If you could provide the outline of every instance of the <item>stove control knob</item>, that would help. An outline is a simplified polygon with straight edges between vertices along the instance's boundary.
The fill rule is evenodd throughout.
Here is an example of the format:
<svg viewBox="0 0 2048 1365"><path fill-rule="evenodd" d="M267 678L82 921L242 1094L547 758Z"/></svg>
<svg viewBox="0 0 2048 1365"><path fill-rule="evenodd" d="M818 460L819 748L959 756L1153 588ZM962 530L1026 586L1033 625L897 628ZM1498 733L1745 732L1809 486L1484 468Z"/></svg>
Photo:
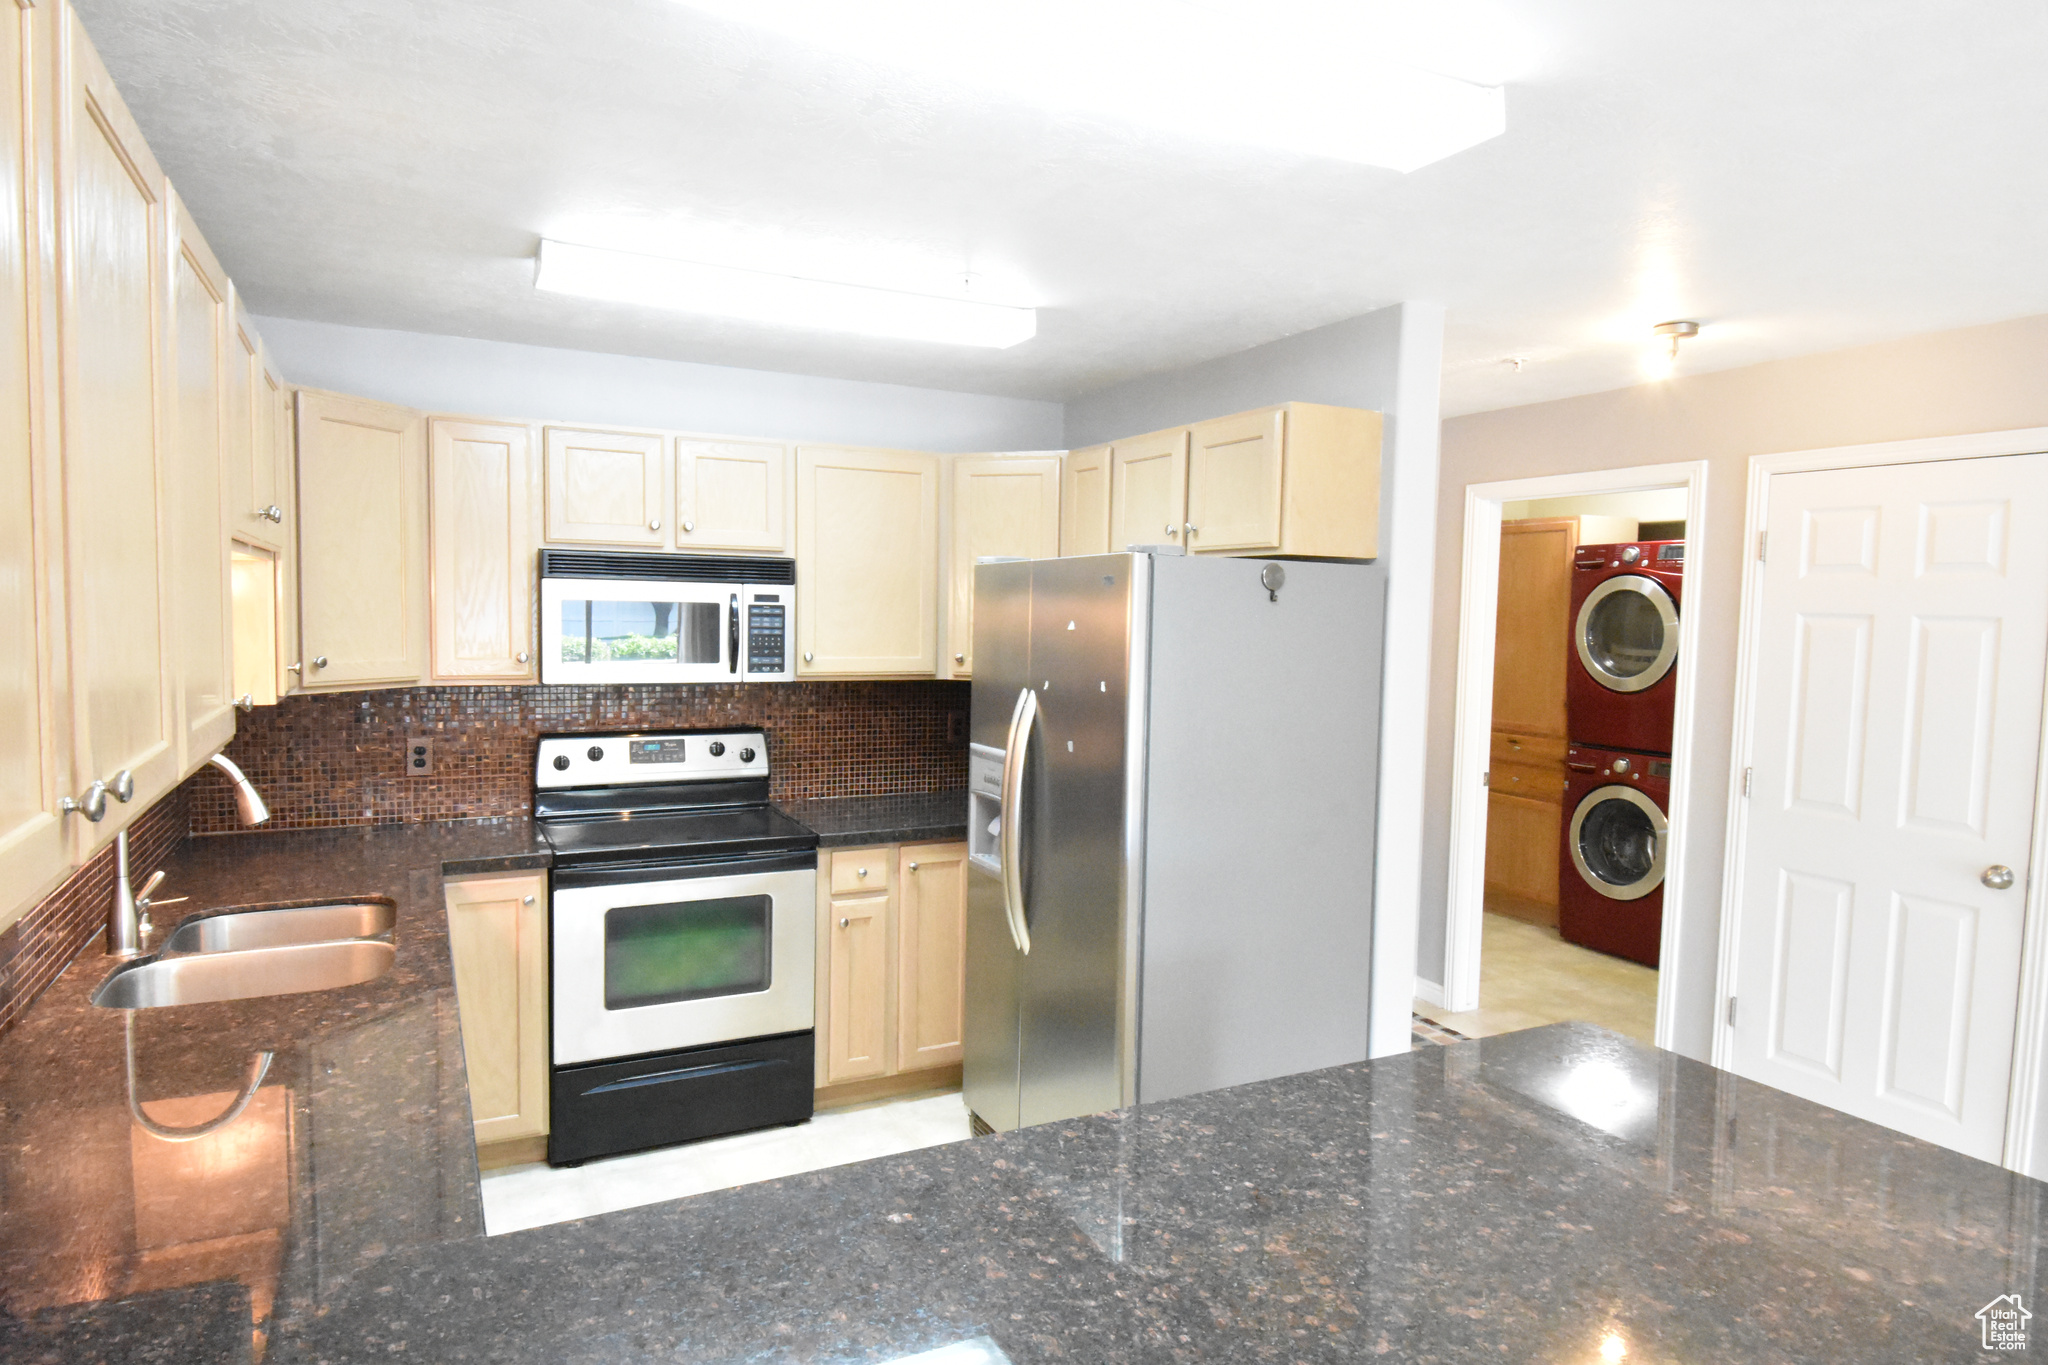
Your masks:
<svg viewBox="0 0 2048 1365"><path fill-rule="evenodd" d="M593 762L597 762L602 760L604 756L604 751L601 746L593 745L587 751L587 757Z"/></svg>
<svg viewBox="0 0 2048 1365"><path fill-rule="evenodd" d="M553 760L553 767L559 771L566 771L570 766L571 761L568 755L557 755Z"/></svg>
<svg viewBox="0 0 2048 1365"><path fill-rule="evenodd" d="M713 741L709 746L709 752L712 757L722 757L725 752L725 746L722 741Z"/></svg>
<svg viewBox="0 0 2048 1365"><path fill-rule="evenodd" d="M753 748L749 747L741 750L739 756L741 762L745 763L749 763L753 762L756 756L756 752Z"/></svg>

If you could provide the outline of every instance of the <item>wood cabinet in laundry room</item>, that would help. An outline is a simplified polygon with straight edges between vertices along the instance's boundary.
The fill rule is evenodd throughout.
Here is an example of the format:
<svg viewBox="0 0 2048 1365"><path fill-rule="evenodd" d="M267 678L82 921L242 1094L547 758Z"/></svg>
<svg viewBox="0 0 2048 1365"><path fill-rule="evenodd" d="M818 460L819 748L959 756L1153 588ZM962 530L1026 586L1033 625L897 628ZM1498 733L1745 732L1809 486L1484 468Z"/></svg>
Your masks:
<svg viewBox="0 0 2048 1365"><path fill-rule="evenodd" d="M1579 534L1576 518L1513 520L1502 525L1496 634L1485 883L1489 908L1547 924L1556 924L1566 747L1565 700L1572 560Z"/></svg>

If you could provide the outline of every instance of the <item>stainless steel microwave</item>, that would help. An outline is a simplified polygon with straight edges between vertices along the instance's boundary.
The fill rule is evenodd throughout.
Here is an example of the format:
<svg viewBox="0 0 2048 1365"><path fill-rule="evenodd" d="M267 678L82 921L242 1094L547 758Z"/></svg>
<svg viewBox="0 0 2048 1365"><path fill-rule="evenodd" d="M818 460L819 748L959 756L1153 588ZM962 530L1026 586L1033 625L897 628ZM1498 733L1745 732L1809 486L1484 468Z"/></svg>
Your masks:
<svg viewBox="0 0 2048 1365"><path fill-rule="evenodd" d="M541 680L542 684L692 683L785 681L793 678L795 564L788 558L544 550L540 552L541 619Z"/></svg>

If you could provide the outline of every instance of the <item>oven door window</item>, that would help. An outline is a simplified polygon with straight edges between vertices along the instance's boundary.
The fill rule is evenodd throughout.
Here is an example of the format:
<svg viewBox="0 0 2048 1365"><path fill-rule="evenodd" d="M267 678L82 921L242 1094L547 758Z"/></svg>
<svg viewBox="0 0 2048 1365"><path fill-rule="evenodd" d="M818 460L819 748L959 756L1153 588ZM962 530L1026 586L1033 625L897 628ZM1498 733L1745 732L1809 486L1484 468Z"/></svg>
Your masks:
<svg viewBox="0 0 2048 1365"><path fill-rule="evenodd" d="M605 954L604 979L605 1009L619 1010L765 991L770 983L772 900L766 894L612 908L604 916Z"/></svg>
<svg viewBox="0 0 2048 1365"><path fill-rule="evenodd" d="M723 612L718 603L697 601L626 601L571 599L561 602L561 662L579 664L720 664Z"/></svg>

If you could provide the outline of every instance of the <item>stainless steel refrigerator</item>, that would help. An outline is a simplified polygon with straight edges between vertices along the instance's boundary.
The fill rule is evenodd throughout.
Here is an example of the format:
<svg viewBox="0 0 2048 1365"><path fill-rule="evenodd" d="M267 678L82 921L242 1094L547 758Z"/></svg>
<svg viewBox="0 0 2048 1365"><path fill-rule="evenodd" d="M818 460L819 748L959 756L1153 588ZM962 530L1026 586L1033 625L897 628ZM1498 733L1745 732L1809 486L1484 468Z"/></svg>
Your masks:
<svg viewBox="0 0 2048 1365"><path fill-rule="evenodd" d="M976 566L963 1083L968 1106L987 1126L1002 1130L1364 1059L1367 1053L1374 806L1383 597L1380 576L1365 565L1129 553Z"/></svg>

